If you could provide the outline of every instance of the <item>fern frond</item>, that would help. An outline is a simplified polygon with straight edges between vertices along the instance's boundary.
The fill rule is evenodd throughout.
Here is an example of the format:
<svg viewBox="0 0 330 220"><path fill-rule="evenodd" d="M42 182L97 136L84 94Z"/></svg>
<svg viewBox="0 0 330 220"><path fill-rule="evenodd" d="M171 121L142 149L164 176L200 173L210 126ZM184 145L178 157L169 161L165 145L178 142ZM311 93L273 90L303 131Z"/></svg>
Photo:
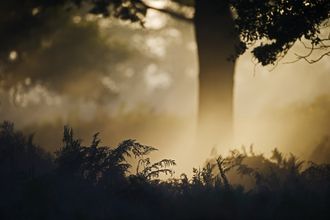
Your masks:
<svg viewBox="0 0 330 220"><path fill-rule="evenodd" d="M170 169L163 169L159 170L153 171L149 173L145 176L145 177L149 179L152 178L158 178L160 173L165 173L166 175L170 174L172 176L174 173L174 171Z"/></svg>
<svg viewBox="0 0 330 220"><path fill-rule="evenodd" d="M152 167L159 167L157 166L162 167L176 166L175 160L168 159L164 159L158 162L153 164Z"/></svg>
<svg viewBox="0 0 330 220"><path fill-rule="evenodd" d="M141 165L145 166L143 168L144 171L146 167L146 166L150 166L151 163L149 158L144 158L146 159L141 158L138 162L136 170L136 174L138 175L139 173L140 165Z"/></svg>
<svg viewBox="0 0 330 220"><path fill-rule="evenodd" d="M253 176L256 180L256 184L258 187L264 184L265 180L265 178L263 174L261 172L255 171L253 174Z"/></svg>
<svg viewBox="0 0 330 220"><path fill-rule="evenodd" d="M135 158L138 157L140 158L144 156L149 154L150 152L158 150L158 149L155 148L150 146L144 145L142 145L139 143L134 142L135 140L133 141L132 146L132 152L135 156Z"/></svg>
<svg viewBox="0 0 330 220"><path fill-rule="evenodd" d="M170 159L164 159L151 165L150 166L150 162L149 158L145 158L147 159L140 159L138 165L142 164L144 165L144 169L140 172L139 171L139 166L137 169L137 175L141 175L147 178L159 176L160 173L165 173L165 174L169 173L172 175L174 171L171 170L166 168L167 167L176 165L175 161ZM164 169L160 169L163 168L164 166Z"/></svg>
<svg viewBox="0 0 330 220"><path fill-rule="evenodd" d="M283 161L283 154L279 152L277 148L276 148L272 151L272 155L270 159L275 160L276 160L278 165L281 165Z"/></svg>
<svg viewBox="0 0 330 220"><path fill-rule="evenodd" d="M239 166L237 170L236 169L237 174L240 174L241 175L241 179L244 175L250 175L256 170L252 168L247 166L246 164L242 164L240 165Z"/></svg>

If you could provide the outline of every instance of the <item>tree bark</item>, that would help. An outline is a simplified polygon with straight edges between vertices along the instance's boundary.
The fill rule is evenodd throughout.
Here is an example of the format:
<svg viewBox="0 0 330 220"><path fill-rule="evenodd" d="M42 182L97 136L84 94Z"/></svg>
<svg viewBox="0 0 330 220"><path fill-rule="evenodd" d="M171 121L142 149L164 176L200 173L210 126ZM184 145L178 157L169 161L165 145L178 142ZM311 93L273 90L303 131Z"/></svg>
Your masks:
<svg viewBox="0 0 330 220"><path fill-rule="evenodd" d="M198 153L204 150L203 157L213 147L228 149L233 142L233 92L235 63L226 60L230 55L235 55L235 49L234 45L239 43L238 37L234 37L234 23L231 12L228 5L218 11L210 1L200 0L196 0L195 10L195 18L194 18L199 61L199 108L198 119L197 142Z"/></svg>

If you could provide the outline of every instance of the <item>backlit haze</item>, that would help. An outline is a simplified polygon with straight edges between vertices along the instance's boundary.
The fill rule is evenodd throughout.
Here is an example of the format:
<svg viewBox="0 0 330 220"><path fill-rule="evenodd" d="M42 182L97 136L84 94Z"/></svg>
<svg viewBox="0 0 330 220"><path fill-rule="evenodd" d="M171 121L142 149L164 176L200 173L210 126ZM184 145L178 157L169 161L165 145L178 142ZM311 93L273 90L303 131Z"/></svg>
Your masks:
<svg viewBox="0 0 330 220"><path fill-rule="evenodd" d="M176 160L178 166L174 168L178 177L182 172L191 173L192 167L201 165L207 158L202 158L198 161L190 161L191 155L200 153L191 151L195 138L198 86L198 65L193 23L174 19L169 15L149 8L144 29L138 25L111 19L99 19L91 14L84 17L75 16L74 21L78 24L84 20L97 20L102 36L106 36L110 44L121 45L127 55L110 60L107 69L108 75L98 75L98 71L85 78L77 78L65 84L61 90L52 90L50 85L41 81L36 83L28 77L8 91L0 90L0 119L14 122L16 128L30 133L35 132L35 141L47 150L54 151L62 146L62 138L63 126L68 123L74 128L76 138L84 138L83 145L89 145L95 132L99 132L103 145L115 146L125 139L135 139L142 144L150 145L160 149L151 156L153 162L163 158L170 158ZM226 149L216 149L218 153L227 154L229 149L239 148L253 144L255 151L263 153L268 156L275 147L286 153L292 152L303 159L309 159L314 149L324 136L330 134L330 57L325 57L316 64L309 64L302 60L291 64L283 64L296 59L294 53L305 55L309 52L298 41L289 54L271 71L274 66L264 67L254 64L249 52L240 57L236 65L234 94L235 136L235 146L230 146ZM98 97L106 91L110 94L100 101L96 98L85 98L75 94L86 90ZM100 85L104 87L104 91L89 83L91 77L99 78ZM213 146L205 146L201 151L211 152ZM14 51L9 55L9 59L15 60L17 55ZM156 9L163 5L154 5ZM66 79L63 75L63 85Z"/></svg>

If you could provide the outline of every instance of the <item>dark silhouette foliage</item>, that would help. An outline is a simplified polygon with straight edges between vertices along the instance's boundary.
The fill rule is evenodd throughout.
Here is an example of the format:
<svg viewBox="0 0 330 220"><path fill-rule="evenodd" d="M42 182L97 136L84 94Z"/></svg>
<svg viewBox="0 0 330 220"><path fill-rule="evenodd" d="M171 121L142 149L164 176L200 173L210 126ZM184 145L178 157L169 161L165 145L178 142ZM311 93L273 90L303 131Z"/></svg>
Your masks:
<svg viewBox="0 0 330 220"><path fill-rule="evenodd" d="M54 159L52 155L39 146L34 144L33 141L34 134L25 135L19 131L14 131L14 124L7 121L0 124L0 162L1 166L0 173L5 174L11 175L18 172L22 172L26 175L33 175L47 172L54 168L53 159Z"/></svg>
<svg viewBox="0 0 330 220"><path fill-rule="evenodd" d="M14 124L7 121L0 124L0 219L6 209L15 208L14 204L19 200L23 198L23 188L33 179L37 176L49 172L55 168L52 155L39 146L35 145L33 142L33 134L25 135L19 131L14 131Z"/></svg>
<svg viewBox="0 0 330 220"><path fill-rule="evenodd" d="M153 164L146 157L157 148L140 144L132 140L123 141L115 148L104 146L99 146L101 142L97 132L93 137L91 145L87 147L82 145L82 139L75 139L73 129L68 126L64 126L63 141L63 147L55 153L56 168L52 162L53 158L39 147L32 143L32 135L26 136L18 131L14 131L13 123L5 122L1 125L1 177L0 214L1 219L155 219L329 219L330 191L330 164L317 164L309 161L306 169L302 169L303 161L299 161L297 157L292 154L286 156L274 148L272 158L268 159L261 154L254 153L252 147L249 153L243 148L242 152L233 149L227 157L219 156L207 162L205 167L193 170L194 174L190 180L185 173L178 178L170 178L164 181L158 178L160 173L174 174L169 167L175 165L174 160L165 159ZM126 159L134 156L137 161L136 174L130 173L131 164ZM252 187L244 189L248 185L243 180L247 175L252 183ZM34 172L27 171L29 162L35 162ZM233 175L238 176L242 184L234 183ZM51 164L47 172L45 169L47 164Z"/></svg>
<svg viewBox="0 0 330 220"><path fill-rule="evenodd" d="M62 28L53 24L58 22L62 23L66 21L61 18L61 14L65 14L68 11L73 11L84 6L90 5L88 12L95 14L101 14L106 17L110 16L114 16L123 20L129 20L133 22L141 21L142 17L146 14L146 8L140 0L129 0L130 4L124 5L125 1L119 0L93 1L95 0L11 0L3 0L2 3L0 21L0 29L2 33L7 33L1 35L0 48L0 59L3 64L11 65L7 55L13 50L17 50L18 58L20 60L24 59L24 52L34 51L39 49L43 41L51 40L54 35L54 28L58 29ZM27 46L24 42L28 42Z"/></svg>
<svg viewBox="0 0 330 220"><path fill-rule="evenodd" d="M131 165L127 163L126 157L131 157L132 153L135 158L139 159L135 176L138 176L145 179L150 179L159 176L160 173L173 174L173 171L166 167L176 165L174 160L164 159L151 165L150 159L144 157L157 149L153 147L139 144L133 140L128 139L120 143L117 148L113 149L107 146L99 147L100 141L101 141L98 137L99 133L97 133L93 136L93 140L90 147L81 146L82 139L74 139L73 134L73 129L68 126L64 126L63 143L66 145L58 151L55 152L56 156L55 163L59 164L55 171L59 175L65 176L70 178L74 177L79 179L88 181L94 185L99 184L107 184L124 182L125 178L130 172ZM143 169L140 172L141 165Z"/></svg>
<svg viewBox="0 0 330 220"><path fill-rule="evenodd" d="M330 47L327 43L329 37L322 37L321 30L328 27L328 22L330 10L330 4L328 0L313 0L309 1L301 0L288 0L290 1L276 0L248 1L242 0L223 0L219 1L209 0L202 0L205 1L221 14L228 7L234 10L236 15L235 22L236 34L240 36L241 42L236 46L235 50L236 54L232 54L229 60L235 61L237 57L245 52L248 48L253 47L258 40L263 40L267 39L269 42L258 45L252 51L253 56L263 65L274 64L285 56L290 49L297 41L301 41L311 52L305 56L297 55L297 60L303 59L310 63L314 63L330 53L326 51L318 59L310 60L309 57L314 50L325 50ZM128 20L132 22L138 22L143 26L144 20L147 10L151 6L140 0L106 0L102 1L82 0L54 0L50 1L42 0L26 0L22 1L14 0L4 0L1 8L0 29L6 34L1 36L0 51L0 61L10 67L13 63L7 58L11 51L16 50L20 61L24 58L26 51L37 50L43 42L51 37L53 29L48 28L50 22L59 17L59 13L89 6L87 12L105 17L112 16L122 20ZM177 12L167 9L162 11L168 13L175 17L188 20L192 19L185 17L183 12ZM176 0L180 5L194 6L196 1L186 0ZM28 47L23 41L29 42ZM305 44L306 40L311 46Z"/></svg>
<svg viewBox="0 0 330 220"><path fill-rule="evenodd" d="M265 0L257 1L231 0L231 5L235 10L237 14L237 18L235 20L237 33L240 35L242 42L237 48L237 54L243 54L247 48L252 47L259 40L269 40L269 42L263 43L255 47L252 51L253 56L263 65L274 64L285 56L296 41L308 42L311 46L307 46L303 43L306 48L310 50L310 54L305 56L297 55L297 61L303 59L310 63L314 63L318 61L326 55L330 55L328 51L315 60L308 60L309 57L314 50L325 50L330 47L327 43L329 37L322 37L321 30L328 27L328 21L330 13L330 2L327 0L290 0L286 1L282 0Z"/></svg>

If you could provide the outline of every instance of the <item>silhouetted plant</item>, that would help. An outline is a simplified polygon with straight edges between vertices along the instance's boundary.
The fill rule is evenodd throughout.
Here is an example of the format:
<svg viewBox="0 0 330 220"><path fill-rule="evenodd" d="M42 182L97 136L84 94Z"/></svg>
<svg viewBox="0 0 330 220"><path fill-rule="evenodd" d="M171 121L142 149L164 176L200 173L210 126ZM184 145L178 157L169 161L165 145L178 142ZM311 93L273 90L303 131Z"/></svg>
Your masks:
<svg viewBox="0 0 330 220"><path fill-rule="evenodd" d="M5 179L1 176L0 187L0 219L9 219L129 219L133 218L142 219L258 219L328 219L330 212L328 208L330 204L330 165L309 162L306 170L302 171L302 161L292 154L286 157L275 148L272 157L268 159L261 154L254 153L251 146L249 154L243 148L243 154L236 150L231 151L228 157L217 156L216 163L210 159L203 168L193 168L193 175L190 180L184 173L178 178L173 177L167 180L158 179L160 173L173 173L168 167L175 165L174 160L165 159L153 164L147 156L157 148L139 144L133 140L126 140L122 142L115 148L99 146L101 142L96 132L90 146L82 146L82 139L75 139L73 131L69 126L65 126L63 136L64 145L57 153L56 162L58 166L54 171L42 176L36 175L23 179ZM33 142L33 135L27 136L14 131L13 127L10 123L6 123L1 131L0 142L1 150L10 149L5 143L20 150L15 151L15 161L20 161L21 157L16 154L22 151L28 158L34 155L26 152L39 152ZM254 186L250 191L245 192L242 186L233 184L230 179L232 174L243 176L248 175ZM131 166L126 159L134 156L138 161L135 175L128 175ZM8 194L8 185L12 184L11 190ZM0 163L3 171L4 163ZM213 168L218 166L219 170Z"/></svg>
<svg viewBox="0 0 330 220"><path fill-rule="evenodd" d="M298 157L295 156L291 153L287 163L286 162L287 166L285 167L289 168L289 173L290 171L289 176L291 178L297 178L300 173L300 172L302 168L302 165L306 162L304 161L299 161L298 163Z"/></svg>
<svg viewBox="0 0 330 220"><path fill-rule="evenodd" d="M15 207L18 201L24 198L24 189L29 182L43 174L53 169L54 169L53 159L50 154L40 147L33 143L34 134L25 135L20 131L14 131L14 124L8 121L5 121L0 124L0 217L2 220L2 215Z"/></svg>
<svg viewBox="0 0 330 220"><path fill-rule="evenodd" d="M270 159L278 161L277 162L277 163L279 166L282 165L283 159L283 154L279 152L277 148L275 148L272 152L272 157L271 155Z"/></svg>
<svg viewBox="0 0 330 220"><path fill-rule="evenodd" d="M72 175L77 176L82 175L81 172L81 166L83 162L84 157L83 152L83 148L81 144L83 140L81 139L76 139L75 141L74 136L73 129L70 129L69 126L65 126L64 129L63 138L62 142L66 145L64 147L59 150L55 151L56 158L55 161L58 165L57 171L64 173L67 175Z"/></svg>
<svg viewBox="0 0 330 220"><path fill-rule="evenodd" d="M181 189L184 193L188 190L189 186L189 180L186 174L184 173L183 172L180 176L180 187Z"/></svg>
<svg viewBox="0 0 330 220"><path fill-rule="evenodd" d="M236 169L237 174L240 174L241 175L241 179L244 175L248 175L253 185L256 186L253 180L252 181L252 176L255 171L256 170L252 168L247 166L246 164L240 164L237 170Z"/></svg>
<svg viewBox="0 0 330 220"><path fill-rule="evenodd" d="M321 163L330 163L330 136L328 135L324 137L323 137L314 149L310 157L310 159L314 161L318 161ZM330 108L324 107L322 108L327 109L329 109Z"/></svg>
<svg viewBox="0 0 330 220"><path fill-rule="evenodd" d="M202 173L200 169L199 167L199 169L195 168L193 168L193 172L192 181L193 186L197 186L199 187L203 185Z"/></svg>
<svg viewBox="0 0 330 220"><path fill-rule="evenodd" d="M214 176L212 172L213 172L214 167L216 166L215 164L211 165L212 164L208 163L207 164L202 170L201 176L202 174L204 184L209 188L209 187L213 187L214 186L216 177Z"/></svg>
<svg viewBox="0 0 330 220"><path fill-rule="evenodd" d="M167 167L176 165L175 161L170 159L164 159L160 161L153 164L150 163L150 159L148 158L145 159L141 158L138 163L137 171L137 175L140 175L148 179L160 177L159 176L160 173L171 174L171 176L173 175L174 171L170 169L166 168ZM143 170L141 171L139 171L139 165L141 165L143 166Z"/></svg>
<svg viewBox="0 0 330 220"><path fill-rule="evenodd" d="M226 176L226 173L235 167L240 165L245 156L242 154L237 150L233 150L229 152L232 154L228 157L224 158L221 156L220 156L216 159L220 174L221 177L224 182L226 188L229 188L230 186L229 182Z"/></svg>
<svg viewBox="0 0 330 220"><path fill-rule="evenodd" d="M139 159L136 172L136 175L148 179L159 177L159 173L173 174L173 170L166 168L170 166L176 165L175 161L170 159L165 159L153 164L150 163L150 159L143 157L158 149L153 147L142 145L130 139L124 141L119 144L117 148L113 149L105 146L99 148L100 140L97 133L93 136L93 140L90 147L81 146L82 139L74 139L73 129L68 126L64 126L63 141L65 146L55 153L57 157L55 161L58 165L57 172L67 175L71 175L91 181L94 185L100 181L104 184L110 183L122 179L124 182L125 177L129 172L131 165L127 163L126 157L131 157L132 154ZM142 165L143 169L139 170Z"/></svg>
<svg viewBox="0 0 330 220"><path fill-rule="evenodd" d="M0 124L0 172L4 172L8 174L14 174L18 172L25 175L32 174L32 170L38 173L42 173L50 170L54 167L52 161L53 157L42 148L33 143L34 134L25 135L20 131L14 131L14 124L5 120L4 122Z"/></svg>
<svg viewBox="0 0 330 220"><path fill-rule="evenodd" d="M302 172L302 175L308 180L312 180L317 181L326 180L330 181L330 164L321 164L319 165L311 161L308 162L309 166L306 170Z"/></svg>

